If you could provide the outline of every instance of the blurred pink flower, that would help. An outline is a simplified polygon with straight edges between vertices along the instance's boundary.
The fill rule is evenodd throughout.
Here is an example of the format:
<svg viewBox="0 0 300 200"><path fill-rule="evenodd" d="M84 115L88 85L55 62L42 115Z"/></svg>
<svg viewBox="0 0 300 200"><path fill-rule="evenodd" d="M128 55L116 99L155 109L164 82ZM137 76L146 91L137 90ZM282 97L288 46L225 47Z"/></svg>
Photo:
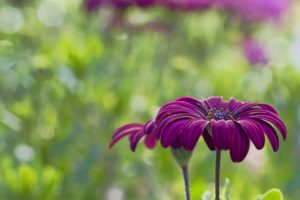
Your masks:
<svg viewBox="0 0 300 200"><path fill-rule="evenodd" d="M215 4L215 1L213 0L162 0L161 3L164 6L172 10L183 10L187 11L198 10L208 9L209 8Z"/></svg>
<svg viewBox="0 0 300 200"><path fill-rule="evenodd" d="M243 20L250 21L254 21L256 22L270 20L279 20L290 5L290 1L288 0L223 0L223 6L229 10L232 11L240 16Z"/></svg>
<svg viewBox="0 0 300 200"><path fill-rule="evenodd" d="M259 42L254 39L250 37L247 38L243 40L242 46L244 54L250 64L255 65L264 65L268 63L268 57L263 47Z"/></svg>
<svg viewBox="0 0 300 200"><path fill-rule="evenodd" d="M126 7L132 6L134 2L132 1L134 0L106 0L107 4L110 5L111 5L116 8L123 9L128 8Z"/></svg>
<svg viewBox="0 0 300 200"><path fill-rule="evenodd" d="M85 0L83 3L84 9L89 12L95 11L95 10L99 9L102 4L103 4L104 0Z"/></svg>

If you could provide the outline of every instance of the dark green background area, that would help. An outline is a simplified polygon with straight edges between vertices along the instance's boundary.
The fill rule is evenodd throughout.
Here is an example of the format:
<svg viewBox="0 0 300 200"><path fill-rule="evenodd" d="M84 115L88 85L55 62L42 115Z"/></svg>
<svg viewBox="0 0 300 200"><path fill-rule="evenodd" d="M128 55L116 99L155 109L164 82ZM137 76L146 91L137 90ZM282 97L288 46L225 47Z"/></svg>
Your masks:
<svg viewBox="0 0 300 200"><path fill-rule="evenodd" d="M21 30L12 34L0 33L0 199L70 199L74 200L89 199L108 200L106 196L113 188L122 191L126 200L177 200L185 198L180 171L169 152L158 145L155 150L147 150L141 143L135 153L131 153L127 139L122 140L112 150L108 149L112 132L120 125L132 122L144 122L153 118L161 105L182 96L191 96L201 98L218 95L228 99L232 97L246 101L260 101L272 104L277 108L280 116L288 127L288 139L282 142L278 153L273 153L269 142L261 152L253 148L245 161L239 164L232 163L227 152L222 154L222 183L229 177L232 200L254 200L259 195L271 188L281 188L287 200L296 200L300 195L300 159L299 155L300 143L299 131L300 123L300 73L290 53L297 37L296 20L285 19L279 24L266 23L247 25L225 13L214 11L198 13L172 13L162 9L152 9L144 11L136 9L127 10L126 19L138 27L140 23L164 21L168 30L156 30L116 27L109 30L105 27L110 11L106 10L90 14L85 13L80 6L80 2L75 0L62 2L64 17L61 26L47 26L37 14L41 1L24 1L22 3L0 2L0 9L5 6L14 6L23 14L24 24ZM200 139L192 159L191 168L191 187L193 199L200 199L204 191L214 192L214 155ZM270 50L270 63L266 66L251 66L244 57L239 43L249 31ZM300 20L295 5L293 18Z"/></svg>

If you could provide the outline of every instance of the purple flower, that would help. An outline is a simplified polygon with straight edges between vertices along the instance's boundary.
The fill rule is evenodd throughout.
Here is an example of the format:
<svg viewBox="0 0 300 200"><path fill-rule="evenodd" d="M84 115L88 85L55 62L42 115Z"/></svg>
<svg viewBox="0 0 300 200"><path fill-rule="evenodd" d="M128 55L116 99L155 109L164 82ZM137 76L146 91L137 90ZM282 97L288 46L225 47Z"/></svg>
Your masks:
<svg viewBox="0 0 300 200"><path fill-rule="evenodd" d="M279 117L275 109L271 105L254 102L242 102L232 98L228 101L224 101L221 97L211 97L200 101L191 97L183 97L166 104L160 110L155 120L157 127L154 134L159 138L161 145L165 148L171 146L174 148L182 148L189 151L193 150L201 135L210 149L211 150L229 150L231 158L233 162L239 162L243 160L249 151L250 140L257 149L263 149L265 142L265 134L269 140L274 151L278 151L279 147L279 140L277 132L278 130L285 140L287 132L284 124Z"/></svg>
<svg viewBox="0 0 300 200"><path fill-rule="evenodd" d="M84 4L84 8L88 11L91 12L96 10L99 9L99 8L102 4L104 0L85 0L83 6Z"/></svg>
<svg viewBox="0 0 300 200"><path fill-rule="evenodd" d="M243 42L243 44L242 45L245 56L250 64L257 65L261 64L263 65L267 64L268 60L268 58L264 49L261 44L258 43L255 39L251 38L246 38Z"/></svg>
<svg viewBox="0 0 300 200"><path fill-rule="evenodd" d="M214 0L165 0L160 3L162 4L168 8L172 10L186 10L188 11L193 10L197 10L206 9L212 6L215 2Z"/></svg>
<svg viewBox="0 0 300 200"><path fill-rule="evenodd" d="M119 128L114 132L112 137L112 141L109 146L110 148L117 142L121 139L129 135L130 147L133 152L137 149L136 148L138 143L143 137L144 139L144 143L149 149L153 149L156 145L156 141L157 141L154 130L155 130L155 123L154 121L150 121L145 124L137 123L135 123L127 124Z"/></svg>
<svg viewBox="0 0 300 200"><path fill-rule="evenodd" d="M281 18L284 12L285 12L289 5L289 0L242 0L244 1L238 0L223 0L224 7L226 7L230 10L238 14L242 18L247 21L257 21L257 22L271 19L272 20L277 20Z"/></svg>

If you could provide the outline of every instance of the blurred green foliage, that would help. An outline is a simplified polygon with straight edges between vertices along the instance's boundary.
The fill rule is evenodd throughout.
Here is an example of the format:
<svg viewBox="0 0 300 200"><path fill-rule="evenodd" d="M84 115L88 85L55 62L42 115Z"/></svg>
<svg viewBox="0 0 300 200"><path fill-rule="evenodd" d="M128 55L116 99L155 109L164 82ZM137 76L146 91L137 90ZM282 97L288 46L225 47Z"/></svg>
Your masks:
<svg viewBox="0 0 300 200"><path fill-rule="evenodd" d="M62 22L50 25L40 13L42 1L25 1L14 5L12 1L1 2L0 7L13 6L21 12L25 22L20 30L12 34L0 33L0 182L0 199L91 199L110 200L109 195L114 191L119 191L127 200L171 200L183 199L183 183L180 175L180 171L170 156L170 152L159 147L152 151L146 150L141 144L135 153L130 152L127 141L122 141L110 151L108 147L112 133L117 126L130 122L144 122L153 117L159 106L180 96L188 95L200 98L216 95L220 95L227 99L232 96L245 101L263 101L274 105L288 128L288 140L282 144L279 152L274 154L269 145L262 151L251 151L251 155L242 164L232 164L227 153L223 153L222 168L222 180L227 177L231 180L230 197L234 200L251 200L271 188L281 188L286 200L294 200L299 198L300 174L299 141L300 113L300 72L289 55L290 49L297 35L289 19L278 25L266 24L251 28L254 35L269 46L272 51L270 65L263 67L254 67L249 65L242 54L239 43L245 33L235 19L225 14L212 11L201 13L170 13L160 9L153 9L145 11L131 9L125 16L134 23L140 18L150 21L165 21L171 28L165 31L116 27L109 30L105 25L110 12L106 10L90 14L83 12L78 0L62 1ZM206 190L213 192L214 154L200 141L192 160L191 173L192 199L199 199ZM300 16L293 16L299 20Z"/></svg>

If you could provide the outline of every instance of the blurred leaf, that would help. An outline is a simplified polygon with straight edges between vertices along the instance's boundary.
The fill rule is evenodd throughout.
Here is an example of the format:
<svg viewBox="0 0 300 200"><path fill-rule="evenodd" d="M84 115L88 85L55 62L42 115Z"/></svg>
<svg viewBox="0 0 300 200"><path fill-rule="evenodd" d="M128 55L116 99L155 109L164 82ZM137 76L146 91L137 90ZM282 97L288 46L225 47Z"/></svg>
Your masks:
<svg viewBox="0 0 300 200"><path fill-rule="evenodd" d="M262 200L281 200L285 199L283 197L283 195L280 189L279 189L273 188L275 189L271 189L262 196Z"/></svg>
<svg viewBox="0 0 300 200"><path fill-rule="evenodd" d="M24 193L28 193L33 191L34 189L34 187L38 180L38 176L36 172L30 167L26 165L21 165L19 168L19 172L21 188Z"/></svg>
<svg viewBox="0 0 300 200"><path fill-rule="evenodd" d="M230 181L227 177L225 180L225 184L223 188L223 196L225 200L230 200Z"/></svg>
<svg viewBox="0 0 300 200"><path fill-rule="evenodd" d="M283 200L283 195L280 189L274 188L272 189L271 189L264 194L259 197L258 196L258 200Z"/></svg>

